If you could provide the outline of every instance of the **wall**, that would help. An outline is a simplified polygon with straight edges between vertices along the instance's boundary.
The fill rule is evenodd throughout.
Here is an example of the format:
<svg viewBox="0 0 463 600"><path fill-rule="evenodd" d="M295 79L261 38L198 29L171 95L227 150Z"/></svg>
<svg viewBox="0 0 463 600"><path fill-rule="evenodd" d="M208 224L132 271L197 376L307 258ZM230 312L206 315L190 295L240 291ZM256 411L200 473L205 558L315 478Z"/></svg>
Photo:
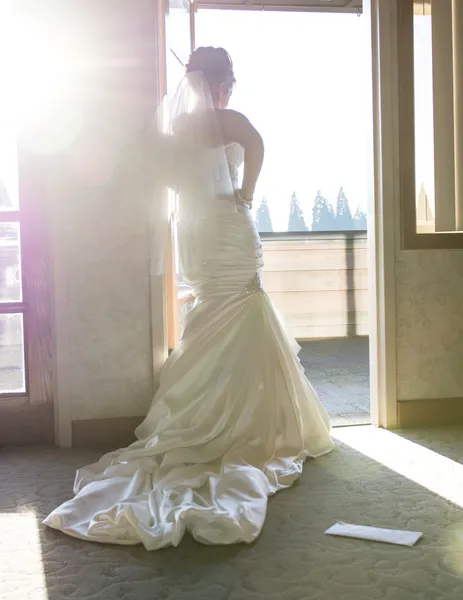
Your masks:
<svg viewBox="0 0 463 600"><path fill-rule="evenodd" d="M69 440L71 421L141 415L146 412L153 390L152 338L155 330L154 347L163 350L162 328L151 319L152 315L159 320L163 313L159 284L149 279L148 200L133 179L115 169L105 180L90 185L79 171L78 177L66 154L57 161L49 185L49 214L54 230L57 387L57 409L60 422L68 425ZM463 348L462 324L463 296L463 252L403 252L396 241L395 260L398 400L408 400L432 398L463 397L463 381L460 364ZM297 335L307 337L345 332L354 324L359 334L366 325L366 264L360 239L353 248L339 245L335 252L318 239L317 244L294 242L278 248L270 241L265 243L266 263L264 279L267 289ZM143 72L130 69L108 72L100 68L94 71L92 90L84 108L86 128L92 141L123 139L130 134L140 113ZM108 26L121 39L137 48L144 23L137 23L137 36L123 35L137 13L145 23L154 22L145 16L148 4L140 1L140 9L121 0L98 3L98 14L93 13L93 3L87 5L94 30L100 33ZM153 294L157 297L151 313L150 302ZM101 48L106 36L100 35ZM84 156L94 156L89 150Z"/></svg>
<svg viewBox="0 0 463 600"><path fill-rule="evenodd" d="M384 104L381 108L390 118L384 124L384 133L388 141L387 147L383 145L381 154L388 157L394 168L392 175L394 194L393 198L388 197L384 206L393 225L393 236L386 232L386 242L389 249L393 247L394 261L396 361L396 381L399 418L399 425L406 422L399 416L406 411L407 424L437 424L445 422L456 423L463 420L463 372L462 368L463 346L463 250L401 250L401 199L399 163L400 149L398 76L397 13L401 0L380 1L379 7L383 22L383 84ZM410 157L405 156L403 160L408 161Z"/></svg>
<svg viewBox="0 0 463 600"><path fill-rule="evenodd" d="M454 398L463 397L463 371L462 367L463 347L463 251L402 251L397 248L396 259L396 320L397 342L397 383L399 400L435 398Z"/></svg>
<svg viewBox="0 0 463 600"><path fill-rule="evenodd" d="M382 155L392 157L390 163L394 165L394 198L385 204L394 228L394 234L387 237L387 244L394 249L395 318L396 352L396 381L400 412L400 401L422 401L414 403L412 419L421 418L431 405L427 400L436 400L437 405L445 406L444 412L451 413L457 405L441 402L446 399L463 399L463 372L461 365L463 354L463 250L401 250L401 197L399 160L401 153L399 122L398 39L398 10L401 0L387 0L378 4L383 22L382 30L383 70L384 105L389 121L383 124L388 141L387 147L382 146ZM402 159L405 164L414 159L405 155ZM439 417L434 414L433 418L436 423Z"/></svg>
<svg viewBox="0 0 463 600"><path fill-rule="evenodd" d="M274 240L264 240L264 263L263 280L266 291L296 338L301 340L359 335L368 335L368 290L367 247L366 232L350 232L346 234L341 232L321 233L316 232L300 239Z"/></svg>
<svg viewBox="0 0 463 600"><path fill-rule="evenodd" d="M124 186L111 184L92 189L77 184L69 185L72 178L65 170L62 177L69 176L63 195L66 200L59 206L61 226L56 236L55 251L60 254L55 283L57 290L56 305L58 346L59 404L68 403L71 407L71 418L76 419L143 414L152 393L152 361L150 324L150 304L147 219L142 210L133 211L132 202L136 201L137 192Z"/></svg>
<svg viewBox="0 0 463 600"><path fill-rule="evenodd" d="M149 259L150 211L152 199L143 177L139 176L133 159L140 148L134 141L148 114L152 116L155 110L153 52L145 38L154 35L155 18L152 3L138 0L129 4L123 0L74 3L75 15L63 14L75 29L77 18L86 41L87 65L83 71L73 75L74 86L79 92L80 127L75 137L51 161L48 182L48 209L53 231L57 389L56 410L62 445L70 444L72 423L89 419L145 415L153 394L153 348L162 355L164 343L162 291L161 282L150 278Z"/></svg>

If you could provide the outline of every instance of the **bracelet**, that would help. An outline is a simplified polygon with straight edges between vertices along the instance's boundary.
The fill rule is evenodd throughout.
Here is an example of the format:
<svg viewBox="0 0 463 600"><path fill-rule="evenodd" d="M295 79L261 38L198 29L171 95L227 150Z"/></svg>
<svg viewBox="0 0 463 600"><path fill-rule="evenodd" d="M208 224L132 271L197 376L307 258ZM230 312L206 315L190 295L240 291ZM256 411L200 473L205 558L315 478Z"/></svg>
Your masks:
<svg viewBox="0 0 463 600"><path fill-rule="evenodd" d="M249 199L242 196L241 191L242 190L237 190L236 193L237 197L242 203L246 204L251 205L253 201L253 198Z"/></svg>

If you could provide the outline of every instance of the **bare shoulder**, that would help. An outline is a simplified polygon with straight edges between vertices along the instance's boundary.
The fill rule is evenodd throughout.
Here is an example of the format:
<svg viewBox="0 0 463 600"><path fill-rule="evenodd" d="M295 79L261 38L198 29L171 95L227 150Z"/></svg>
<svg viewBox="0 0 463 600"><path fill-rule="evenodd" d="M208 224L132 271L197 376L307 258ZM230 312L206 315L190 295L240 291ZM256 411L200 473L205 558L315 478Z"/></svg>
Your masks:
<svg viewBox="0 0 463 600"><path fill-rule="evenodd" d="M221 128L224 141L225 144L236 142L240 144L245 148L252 144L258 143L262 143L262 138L257 130L246 116L237 111L229 109L224 109L217 111L218 118Z"/></svg>
<svg viewBox="0 0 463 600"><path fill-rule="evenodd" d="M219 119L221 122L226 123L244 124L245 123L250 124L249 119L243 114L235 110L226 108L228 109L221 109L216 111Z"/></svg>

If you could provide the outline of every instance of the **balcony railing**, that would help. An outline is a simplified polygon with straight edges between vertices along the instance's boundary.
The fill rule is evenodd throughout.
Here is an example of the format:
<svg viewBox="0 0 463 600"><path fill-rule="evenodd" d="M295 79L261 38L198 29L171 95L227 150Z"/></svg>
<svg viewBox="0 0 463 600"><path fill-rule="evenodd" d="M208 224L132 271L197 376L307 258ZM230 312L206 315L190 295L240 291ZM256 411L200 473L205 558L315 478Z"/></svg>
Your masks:
<svg viewBox="0 0 463 600"><path fill-rule="evenodd" d="M313 232L263 235L264 261L263 280L266 291L295 337L299 340L307 340L368 335L368 280L367 257L367 231L335 231L331 232ZM179 288L180 328L194 298L186 292L182 293Z"/></svg>

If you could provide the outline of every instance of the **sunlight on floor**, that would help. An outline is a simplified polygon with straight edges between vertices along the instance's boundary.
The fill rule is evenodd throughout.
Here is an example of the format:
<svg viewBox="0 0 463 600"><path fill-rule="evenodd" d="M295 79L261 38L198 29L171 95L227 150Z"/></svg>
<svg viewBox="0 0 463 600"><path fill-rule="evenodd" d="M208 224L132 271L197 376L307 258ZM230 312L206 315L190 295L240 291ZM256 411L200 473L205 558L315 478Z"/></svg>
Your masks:
<svg viewBox="0 0 463 600"><path fill-rule="evenodd" d="M1 544L0 549L0 598L11 600L22 600L29 598L36 600L48 600L47 588L42 560L39 532L39 522L34 513L2 513L0 517ZM18 580L22 583L21 587L18 586Z"/></svg>
<svg viewBox="0 0 463 600"><path fill-rule="evenodd" d="M423 446L392 432L372 427L348 427L336 429L333 434L335 439L400 475L459 507L463 507L463 465ZM463 522L450 524L442 529L439 545L442 549L442 562L448 570L463 579Z"/></svg>
<svg viewBox="0 0 463 600"><path fill-rule="evenodd" d="M349 428L336 429L333 434L336 439L397 473L460 507L463 507L463 465L416 443L408 440L393 432L371 427L347 427Z"/></svg>

